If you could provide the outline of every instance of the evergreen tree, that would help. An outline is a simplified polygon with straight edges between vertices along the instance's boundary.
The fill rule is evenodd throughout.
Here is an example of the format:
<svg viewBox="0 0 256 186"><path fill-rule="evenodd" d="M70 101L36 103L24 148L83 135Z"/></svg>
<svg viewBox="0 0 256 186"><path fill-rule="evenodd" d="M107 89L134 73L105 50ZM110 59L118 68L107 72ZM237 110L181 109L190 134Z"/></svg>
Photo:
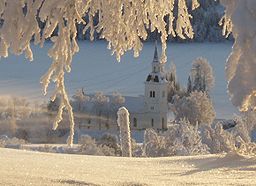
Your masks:
<svg viewBox="0 0 256 186"><path fill-rule="evenodd" d="M196 65L192 70L196 72L195 73L193 80L193 86L192 90L195 91L200 91L205 92L205 90L203 88L203 84L202 80L203 82L203 77L202 77L203 75L201 71L201 69L200 65Z"/></svg>
<svg viewBox="0 0 256 186"><path fill-rule="evenodd" d="M172 61L169 71L167 71L166 75L166 79L168 83L168 102L172 103L173 101L173 97L176 95L180 95L181 91L181 87L178 81L177 82L176 67L175 65Z"/></svg>
<svg viewBox="0 0 256 186"><path fill-rule="evenodd" d="M192 83L191 78L189 75L187 86L187 94L189 95L192 91Z"/></svg>

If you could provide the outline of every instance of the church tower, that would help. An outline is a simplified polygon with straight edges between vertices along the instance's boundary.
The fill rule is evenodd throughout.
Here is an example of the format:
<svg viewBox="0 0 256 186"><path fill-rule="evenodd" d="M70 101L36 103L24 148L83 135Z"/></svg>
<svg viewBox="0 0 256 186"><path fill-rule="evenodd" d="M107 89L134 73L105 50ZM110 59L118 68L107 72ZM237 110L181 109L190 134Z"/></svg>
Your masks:
<svg viewBox="0 0 256 186"><path fill-rule="evenodd" d="M145 82L145 91L144 95L145 99L145 104L144 108L145 114L145 119L147 124L147 128L150 127L156 129L167 129L167 123L168 103L167 98L168 92L167 87L168 83L166 79L166 74L164 68L165 64L160 62L158 57L157 44L156 42L155 47L154 56L152 64L152 71L148 76Z"/></svg>

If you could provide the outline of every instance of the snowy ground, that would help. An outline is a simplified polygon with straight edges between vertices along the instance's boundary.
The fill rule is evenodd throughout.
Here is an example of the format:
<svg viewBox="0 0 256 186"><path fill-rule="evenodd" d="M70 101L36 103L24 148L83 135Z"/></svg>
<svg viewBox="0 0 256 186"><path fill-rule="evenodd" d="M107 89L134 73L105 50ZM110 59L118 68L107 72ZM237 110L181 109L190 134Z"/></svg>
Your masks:
<svg viewBox="0 0 256 186"><path fill-rule="evenodd" d="M107 48L107 43L103 42L92 42L85 41L79 43L80 47L80 52L74 57L71 74L66 75L66 86L71 96L77 89L84 87L88 93L92 93L96 91L104 91L105 94L112 94L113 91L118 91L127 96L136 96L144 94L144 81L151 69L151 65L154 49L154 42L145 43L143 50L139 58L135 59L132 53L128 53L121 59L121 63L117 63L115 57L110 55L112 53ZM217 114L217 118L231 118L236 109L232 105L228 99L226 88L227 84L225 78L225 61L231 51L232 43L203 43L177 44L169 43L167 51L168 61L167 68L172 60L176 64L178 77L182 84L186 85L187 80L192 61L196 58L200 56L207 58L214 69L216 80L216 85L212 93L213 98ZM47 42L43 50L38 47L33 47L34 54L34 61L31 63L25 60L24 56L11 56L5 59L0 59L0 87L1 85L0 95L11 94L24 96L30 99L44 99L39 82L41 77L47 70L50 65L51 61L47 54L50 44ZM47 101L50 99L47 96Z"/></svg>
<svg viewBox="0 0 256 186"><path fill-rule="evenodd" d="M78 185L82 186L93 185L121 185L126 186L131 185L135 186L150 185L169 185L167 186L176 185L256 185L256 158L244 157L236 155L212 155L188 157L148 158L133 158L103 157L61 154L41 153L9 149L0 149L0 185L51 185Z"/></svg>

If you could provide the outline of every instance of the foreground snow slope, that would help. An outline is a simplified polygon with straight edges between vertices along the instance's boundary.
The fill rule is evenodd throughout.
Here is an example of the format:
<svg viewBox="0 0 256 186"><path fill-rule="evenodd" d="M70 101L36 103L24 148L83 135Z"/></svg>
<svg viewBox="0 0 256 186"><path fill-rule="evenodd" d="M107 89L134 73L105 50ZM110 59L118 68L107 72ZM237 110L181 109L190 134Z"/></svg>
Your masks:
<svg viewBox="0 0 256 186"><path fill-rule="evenodd" d="M235 155L212 155L188 157L148 158L129 158L107 157L102 157L79 155L56 154L32 152L0 148L0 185L126 185L124 186L133 185L139 186L142 185L193 185L256 185L256 157L252 158Z"/></svg>

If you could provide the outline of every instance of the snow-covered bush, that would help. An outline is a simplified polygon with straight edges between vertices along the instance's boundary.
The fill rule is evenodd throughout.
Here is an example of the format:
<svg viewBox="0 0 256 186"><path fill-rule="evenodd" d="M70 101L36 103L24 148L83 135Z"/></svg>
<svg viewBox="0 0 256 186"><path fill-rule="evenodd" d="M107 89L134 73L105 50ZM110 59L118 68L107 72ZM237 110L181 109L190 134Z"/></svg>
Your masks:
<svg viewBox="0 0 256 186"><path fill-rule="evenodd" d="M234 120L236 124L233 128L229 129L229 131L232 135L235 141L236 152L237 151L243 154L252 154L256 155L256 145L255 141L256 129L256 115L254 111L248 111L240 114L242 115L240 116L235 116Z"/></svg>
<svg viewBox="0 0 256 186"><path fill-rule="evenodd" d="M215 153L230 152L235 151L235 144L234 137L228 132L223 129L222 124L218 123L217 123L213 129L211 126L209 126L205 125L201 127L201 130L202 142L208 146L209 148L210 153Z"/></svg>
<svg viewBox="0 0 256 186"><path fill-rule="evenodd" d="M115 149L110 147L106 145L99 145L98 147L104 156L119 156L115 153Z"/></svg>
<svg viewBox="0 0 256 186"><path fill-rule="evenodd" d="M244 155L252 155L256 156L256 144L251 142L247 142L243 141L243 139L239 136L235 138L236 142L236 152Z"/></svg>
<svg viewBox="0 0 256 186"><path fill-rule="evenodd" d="M244 126L244 124L241 120L237 119L237 125L233 128L229 129L229 131L223 129L223 128L222 124L218 123L212 128L213 127L207 126L202 126L201 129L202 142L206 144L209 148L210 153L223 153L221 152L231 153L229 152L236 153L254 155L256 155L256 143L251 142L250 137L248 131Z"/></svg>
<svg viewBox="0 0 256 186"><path fill-rule="evenodd" d="M25 140L16 138L17 137L9 138L8 136L2 135L0 137L0 147L12 146L16 146L20 147L22 145L27 143Z"/></svg>
<svg viewBox="0 0 256 186"><path fill-rule="evenodd" d="M138 144L135 139L132 138L131 141L132 157L142 157L143 155L143 145L142 144Z"/></svg>
<svg viewBox="0 0 256 186"><path fill-rule="evenodd" d="M208 152L208 147L204 144L203 144L201 140L202 140L198 130L198 126L197 125L195 126L191 125L189 121L185 119L181 119L177 124L174 124L168 128L168 129L164 134L167 146L167 148L172 149L173 156L174 155L192 155L207 154Z"/></svg>
<svg viewBox="0 0 256 186"><path fill-rule="evenodd" d="M158 135L156 131L153 129L146 129L144 134L143 151L143 156L150 157L158 157L171 155L171 153L169 153L169 149L167 149L166 144L166 142L164 136L162 136Z"/></svg>
<svg viewBox="0 0 256 186"><path fill-rule="evenodd" d="M104 140L105 143L103 143L102 139L100 142L96 142L96 140L91 137L87 135L81 136L79 143L81 144L79 152L83 154L89 155L106 156L116 156L116 150L113 144L113 143L111 144ZM110 140L112 143L113 141ZM106 139L106 137L103 138ZM108 139L110 139L109 137ZM113 145L113 148L112 146Z"/></svg>
<svg viewBox="0 0 256 186"><path fill-rule="evenodd" d="M175 96L174 101L172 107L173 112L177 121L182 120L180 119L186 118L190 123L194 125L199 124L211 124L213 121L216 115L212 102L208 96L206 92L198 92L196 91L191 93L188 97L184 97L180 98Z"/></svg>
<svg viewBox="0 0 256 186"><path fill-rule="evenodd" d="M91 155L100 155L98 156L104 155L100 148L97 145L96 140L87 135L85 135L80 138L81 149L80 150L82 154Z"/></svg>
<svg viewBox="0 0 256 186"><path fill-rule="evenodd" d="M245 117L236 115L234 118L234 120L236 124L233 128L229 129L229 130L232 134L234 137L238 137L239 136L243 141L247 143L251 142L251 136L252 128L245 119Z"/></svg>
<svg viewBox="0 0 256 186"><path fill-rule="evenodd" d="M125 157L131 157L132 155L131 139L130 128L129 114L128 110L124 107L121 107L118 111L117 113L118 117L117 121L118 125L120 128L120 138L121 144L122 156Z"/></svg>
<svg viewBox="0 0 256 186"><path fill-rule="evenodd" d="M118 142L118 140L117 136L115 136L111 134L104 134L98 141L97 139L97 144L103 147L106 146L104 147L108 147L114 150L114 154L117 156L120 156L121 154L121 148Z"/></svg>
<svg viewBox="0 0 256 186"><path fill-rule="evenodd" d="M162 134L158 134L152 129L148 129L145 131L143 148L144 152L144 156L151 157L167 156L184 155L191 155L206 154L208 153L208 149L207 145L203 144L201 140L201 137L197 128L184 119L180 121L180 122L169 127L167 131Z"/></svg>

